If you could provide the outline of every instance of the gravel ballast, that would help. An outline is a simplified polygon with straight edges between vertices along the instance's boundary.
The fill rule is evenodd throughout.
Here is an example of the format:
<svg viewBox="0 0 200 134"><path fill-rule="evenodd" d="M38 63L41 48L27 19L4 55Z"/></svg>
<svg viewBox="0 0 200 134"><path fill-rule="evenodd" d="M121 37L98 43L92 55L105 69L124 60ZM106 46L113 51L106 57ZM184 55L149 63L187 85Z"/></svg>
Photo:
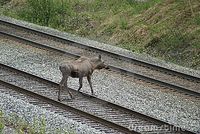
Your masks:
<svg viewBox="0 0 200 134"><path fill-rule="evenodd" d="M179 127L198 132L200 127L200 119L199 121L200 114L199 110L200 104L200 100L192 101L189 99L179 96L173 95L167 92L163 92L146 87L143 85L136 84L132 82L117 74L113 74L106 71L102 70L95 72L92 79L95 95L98 97L134 110L167 122L175 125ZM59 82L61 79L61 75L58 69L58 65L65 60L69 60L68 57L56 54L35 48L11 41L4 39L0 39L0 62L31 73L38 75L38 76L46 78L55 82ZM69 79L69 86L75 89L79 88L78 87L78 79ZM81 91L90 94L90 89L88 83L84 79L83 88Z"/></svg>
<svg viewBox="0 0 200 134"><path fill-rule="evenodd" d="M53 134L53 133L57 134L57 132L62 132L62 133L66 132L67 133L84 134L101 134L103 133L99 131L94 129L89 126L85 125L63 116L53 112L48 111L39 107L28 103L22 100L16 98L7 94L1 93L0 96L0 107L6 118L12 118L12 116L17 116L19 117L28 123L32 124L34 127L34 121L36 118L37 122L42 122L42 120L45 120L45 130L46 134ZM40 128L35 128L35 130L40 130Z"/></svg>
<svg viewBox="0 0 200 134"><path fill-rule="evenodd" d="M78 37L77 35L69 34L71 33L61 32L59 31L51 28L37 25L23 21L18 20L8 17L4 16L0 16L0 18L1 20L10 21L16 24L30 28L31 28L48 33L52 35L55 35L62 38L76 42L84 45L89 46L95 47L100 49L109 51L111 52L120 54L125 56L129 56L135 59L136 59L147 62L148 63L152 63L159 66L173 70L178 71L180 71L186 74L192 75L200 78L200 71L195 70L176 65L156 58L154 58L148 55L142 54L137 54L125 49L124 49L111 45L87 39L87 38Z"/></svg>

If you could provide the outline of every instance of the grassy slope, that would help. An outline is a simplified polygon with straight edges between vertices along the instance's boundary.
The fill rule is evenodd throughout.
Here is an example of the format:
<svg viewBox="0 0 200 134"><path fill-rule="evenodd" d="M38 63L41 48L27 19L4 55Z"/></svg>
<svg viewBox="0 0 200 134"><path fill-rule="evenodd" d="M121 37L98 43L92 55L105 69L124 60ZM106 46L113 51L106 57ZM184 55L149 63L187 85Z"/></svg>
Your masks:
<svg viewBox="0 0 200 134"><path fill-rule="evenodd" d="M38 16L32 13L34 12L27 3L26 5L26 0L13 0L2 8L3 14L22 19L42 25L46 25L61 30L80 35L86 37L122 47L135 52L143 53L147 53L153 56L169 61L188 67L196 69L200 69L200 0L191 0L191 4L188 0L149 0L149 2L134 2L130 0L76 0L72 1L68 0L64 0L66 6L64 8L59 4L60 0L53 4L57 7L52 12L55 14L50 14L50 18L48 22L41 20L45 17L39 15L43 14L40 12Z"/></svg>

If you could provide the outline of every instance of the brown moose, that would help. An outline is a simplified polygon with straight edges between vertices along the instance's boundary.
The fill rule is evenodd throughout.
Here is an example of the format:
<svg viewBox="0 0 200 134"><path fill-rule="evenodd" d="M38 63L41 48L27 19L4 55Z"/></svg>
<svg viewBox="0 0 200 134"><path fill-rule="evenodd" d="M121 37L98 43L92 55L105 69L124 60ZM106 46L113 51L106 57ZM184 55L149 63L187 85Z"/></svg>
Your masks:
<svg viewBox="0 0 200 134"><path fill-rule="evenodd" d="M72 63L67 63L59 66L60 71L62 72L62 76L63 76L61 81L59 85L59 87L58 100L61 101L60 97L61 91L65 88L66 88L71 98L72 98L72 95L69 90L67 85L68 77L71 76L73 78L79 78L79 86L78 90L79 92L83 85L82 83L83 77L87 77L87 79L89 83L91 89L91 93L94 94L92 86L91 77L92 74L95 69L100 69L98 70L105 68L107 69L108 68L101 59L101 55L99 55L99 57L92 58L88 58L83 56L76 60L71 62Z"/></svg>

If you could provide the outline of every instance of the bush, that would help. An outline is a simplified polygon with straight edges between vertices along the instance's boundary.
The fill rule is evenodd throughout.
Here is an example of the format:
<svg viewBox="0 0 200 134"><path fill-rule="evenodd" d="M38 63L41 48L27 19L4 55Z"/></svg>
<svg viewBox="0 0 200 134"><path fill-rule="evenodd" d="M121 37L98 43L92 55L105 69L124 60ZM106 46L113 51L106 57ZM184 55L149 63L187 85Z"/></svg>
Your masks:
<svg viewBox="0 0 200 134"><path fill-rule="evenodd" d="M122 17L120 20L120 28L124 30L126 30L128 27L128 23L126 19Z"/></svg>
<svg viewBox="0 0 200 134"><path fill-rule="evenodd" d="M67 0L27 0L27 4L26 8L22 9L22 10L19 14L20 17L23 18L28 21L42 25L48 26L52 25L54 27L59 27L60 25L64 25L65 19L67 16L71 15L71 11L68 3Z"/></svg>

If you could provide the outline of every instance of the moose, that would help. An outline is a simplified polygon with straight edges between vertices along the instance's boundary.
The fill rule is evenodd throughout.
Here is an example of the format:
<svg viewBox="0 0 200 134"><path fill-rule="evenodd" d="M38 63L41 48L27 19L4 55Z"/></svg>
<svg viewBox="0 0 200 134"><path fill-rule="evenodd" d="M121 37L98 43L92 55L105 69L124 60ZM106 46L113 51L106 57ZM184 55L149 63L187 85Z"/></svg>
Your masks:
<svg viewBox="0 0 200 134"><path fill-rule="evenodd" d="M79 86L78 90L79 92L82 87L83 83L82 84L83 78L83 77L87 77L88 82L90 86L92 95L94 94L92 86L91 77L93 71L97 69L97 70L104 69L102 68L108 69L108 66L104 64L104 63L101 58L101 55L97 56L99 57L90 58L83 56L82 56L78 59L74 61L60 65L59 68L59 69L61 72L63 77L62 78L61 82L59 84L58 101L61 101L60 97L61 93L61 92L64 88L67 89L67 90L69 94L71 99L73 98L72 95L69 90L67 84L68 78L69 76L73 78L79 78Z"/></svg>

